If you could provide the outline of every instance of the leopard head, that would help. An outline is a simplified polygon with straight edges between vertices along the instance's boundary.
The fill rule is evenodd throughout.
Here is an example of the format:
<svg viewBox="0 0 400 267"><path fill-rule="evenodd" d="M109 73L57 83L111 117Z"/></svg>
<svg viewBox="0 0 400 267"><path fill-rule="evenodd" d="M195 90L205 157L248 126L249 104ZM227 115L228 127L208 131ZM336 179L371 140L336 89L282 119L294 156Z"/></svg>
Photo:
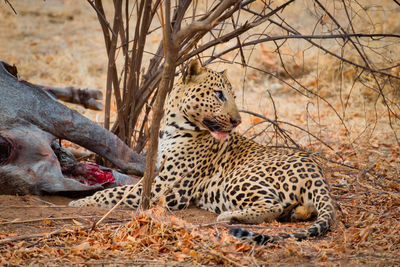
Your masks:
<svg viewBox="0 0 400 267"><path fill-rule="evenodd" d="M195 60L190 62L186 72L183 76L182 83L182 94L180 101L179 110L189 121L197 126L201 130L207 130L218 140L224 141L232 130L241 123L241 118L236 105L235 100L234 92L225 72L227 71L218 72L208 69L202 67L199 61Z"/></svg>

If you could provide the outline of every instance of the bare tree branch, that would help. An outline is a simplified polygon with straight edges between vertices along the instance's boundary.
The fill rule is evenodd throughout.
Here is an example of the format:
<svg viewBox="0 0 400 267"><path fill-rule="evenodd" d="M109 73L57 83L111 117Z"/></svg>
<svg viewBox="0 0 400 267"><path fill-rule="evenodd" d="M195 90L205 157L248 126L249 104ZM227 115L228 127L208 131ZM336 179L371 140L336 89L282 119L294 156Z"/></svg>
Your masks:
<svg viewBox="0 0 400 267"><path fill-rule="evenodd" d="M15 15L17 15L17 11L15 10L13 6L9 1L10 0L4 0L6 4L7 3L13 11Z"/></svg>
<svg viewBox="0 0 400 267"><path fill-rule="evenodd" d="M250 114L254 116L258 117L274 125L279 131L285 135L285 137L289 137L289 139L298 149L299 147L299 145L292 140L286 133L286 130L282 129L279 125L279 123L287 124L288 125L298 129L310 135L317 140L323 144L327 147L332 150L334 150L333 148L321 139L316 136L310 132L298 126L288 122L282 121L275 121L271 120L264 116L260 114L250 111L244 110L240 110L240 112Z"/></svg>
<svg viewBox="0 0 400 267"><path fill-rule="evenodd" d="M174 37L174 42L179 44L190 34L200 31L207 31L211 29L215 24L220 16L225 11L237 1L233 0L225 0L221 2L221 3L205 20L199 21L193 21L191 24L184 28L179 31Z"/></svg>
<svg viewBox="0 0 400 267"><path fill-rule="evenodd" d="M368 13L361 3L356 2L359 14L355 10L351 1L342 1L339 7L316 0L312 11L315 15L310 34L302 34L286 16L287 8L291 8L294 0L285 0L278 6L271 1L262 1L255 4L256 0L235 1L231 0L206 2L201 10L196 1L182 0L176 2L156 0L125 1L125 6L121 7L123 0L114 0L114 21L111 27L105 18L101 0L88 0L95 8L104 36L109 63L108 70L107 87L114 91L114 96L108 91L107 109L110 109L110 102L113 96L117 104L117 119L112 128L113 132L139 152L147 145L147 166L142 205L147 208L154 171L155 155L157 149L159 122L166 93L171 89L176 67L195 56L205 65L214 62L219 62L240 64L250 70L256 70L272 76L285 85L311 100L323 101L335 113L349 136L347 108L353 88L359 90L354 84L348 95L340 86L343 112L339 110L332 99L323 96L318 90L307 84L306 76L295 76L287 59L289 55L282 52L289 46L290 40L305 40L308 47L303 49L316 48L338 60L341 67L337 70L343 74L345 66L356 67L353 83L369 88L383 99L391 127L395 129L395 124L399 119L395 112L399 106L387 91L388 83L394 91L400 78L396 69L398 59L382 53L381 47L376 47L377 42L393 47L400 39L400 35L394 32L378 33L374 30L357 32L359 25L355 23L354 16L364 19L360 14ZM332 150L333 148L312 132L278 119L279 109L270 95L276 117L260 134L270 130L274 131L272 141L298 146L283 125L303 131ZM274 71L252 64L257 46L262 43L275 44L275 51L271 52L284 70ZM333 27L325 31L323 24L326 16ZM376 54L383 58L381 65L372 55ZM374 127L378 127L378 114L376 110ZM162 30L163 40L155 38ZM363 80L367 75L374 85ZM370 17L366 20L372 24L375 18ZM333 40L337 42L323 42L318 40ZM378 107L381 103L376 100L373 104ZM159 43L148 46L149 41ZM230 41L229 46L219 45ZM153 118L149 128L148 118ZM343 22L339 17L349 20ZM316 124L320 122L317 114ZM346 29L342 28L341 24L346 25ZM243 78L244 85L247 78Z"/></svg>
<svg viewBox="0 0 400 267"><path fill-rule="evenodd" d="M103 8L101 2L101 0L95 0L96 4L93 3L93 0L87 0L89 3L93 8L96 12L100 19L99 20L103 28L103 24L110 30L113 35L115 35L115 33L109 24L109 23L105 17ZM100 2L101 5L99 5ZM99 8L100 6L101 6L101 8ZM104 33L104 28L103 31Z"/></svg>
<svg viewBox="0 0 400 267"><path fill-rule="evenodd" d="M166 63L162 73L162 77L153 113L153 119L151 125L151 133L149 141L149 146L148 153L146 157L146 167L144 175L143 191L142 193L141 208L148 209L150 205L150 200L152 184L154 177L154 172L157 158L158 140L158 136L161 118L163 113L163 108L166 96L172 87L174 78L176 59L178 55L178 49L171 32L170 10L171 6L170 0L165 0L165 21L164 28L166 55Z"/></svg>

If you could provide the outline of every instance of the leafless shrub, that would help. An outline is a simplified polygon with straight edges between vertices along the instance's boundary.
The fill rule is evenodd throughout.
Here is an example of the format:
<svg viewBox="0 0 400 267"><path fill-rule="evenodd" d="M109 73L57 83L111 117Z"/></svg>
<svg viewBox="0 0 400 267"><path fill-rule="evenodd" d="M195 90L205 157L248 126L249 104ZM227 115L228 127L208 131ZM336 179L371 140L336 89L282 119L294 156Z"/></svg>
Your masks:
<svg viewBox="0 0 400 267"><path fill-rule="evenodd" d="M308 17L313 28L306 29L286 21L283 11L294 5L294 0L282 1L277 4L271 1L235 1L231 0L203 2L182 0L178 1L155 1L143 0L131 1L113 0L114 11L108 20L101 0L88 0L97 13L103 31L108 59L108 69L105 114L105 126L108 130L111 125L111 102L115 98L117 114L115 122L111 128L119 137L138 151L142 151L149 137L145 190L148 195L154 168L158 129L165 97L173 84L176 67L181 66L190 58L198 58L206 65L216 61L239 64L249 69L266 73L295 92L310 98L315 98L329 107L342 123L345 130L349 132L346 122L346 111L352 91L346 93L341 83L346 76L351 77L353 84L363 84L365 92L376 105L378 98L386 108L387 117L396 139L400 145L398 134L394 125L399 122L399 59L397 54L400 38L399 34L379 30L370 11L379 7L379 5L369 5L350 0L336 1L323 3L319 0L307 1L307 5L301 9L297 6L297 11L308 12ZM339 94L342 108L340 110L329 102L329 95L321 92L325 82L319 79L317 70L317 84L304 81L303 77L311 72L305 54L310 49L319 50L337 60L332 64L323 66L331 75L324 81L338 84L335 94ZM272 122L274 139L284 140L288 144L297 145L284 128L297 129L310 133L310 138L315 138L330 148L329 144L299 126L282 121L276 117L267 121ZM267 44L275 60L269 64L257 64L253 58L255 49L259 49L260 44ZM294 61L295 56L287 51L289 42L301 43L303 48L299 62ZM157 48L151 51L147 45L151 43L158 43ZM150 128L148 122L151 112L153 120ZM222 47L218 46L229 41L229 46Z"/></svg>

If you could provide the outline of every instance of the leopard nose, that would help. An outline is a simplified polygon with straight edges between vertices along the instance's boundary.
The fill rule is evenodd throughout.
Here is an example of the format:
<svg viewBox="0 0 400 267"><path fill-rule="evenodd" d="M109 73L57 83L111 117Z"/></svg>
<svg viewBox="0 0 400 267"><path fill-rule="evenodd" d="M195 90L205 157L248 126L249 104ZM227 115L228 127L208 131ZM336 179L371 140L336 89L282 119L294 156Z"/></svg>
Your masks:
<svg viewBox="0 0 400 267"><path fill-rule="evenodd" d="M231 125L235 127L237 126L241 123L241 119L240 117L238 118L230 118L230 123L233 124Z"/></svg>

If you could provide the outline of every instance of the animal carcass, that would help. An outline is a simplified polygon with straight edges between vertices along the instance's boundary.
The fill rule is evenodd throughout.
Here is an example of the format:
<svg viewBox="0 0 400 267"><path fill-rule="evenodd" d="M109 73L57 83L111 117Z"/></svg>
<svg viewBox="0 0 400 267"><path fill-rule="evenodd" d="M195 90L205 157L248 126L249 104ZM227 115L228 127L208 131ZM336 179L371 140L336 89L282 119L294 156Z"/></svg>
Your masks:
<svg viewBox="0 0 400 267"><path fill-rule="evenodd" d="M44 90L39 87L17 78L15 68L0 60L0 194L33 194L54 193L68 191L82 191L99 189L102 185L86 183L64 176L61 170L60 163L51 145L57 138L66 139L104 157L126 173L139 175L143 173L145 164L144 157L134 152L116 136L107 130L57 101ZM128 182L123 175L119 184Z"/></svg>

